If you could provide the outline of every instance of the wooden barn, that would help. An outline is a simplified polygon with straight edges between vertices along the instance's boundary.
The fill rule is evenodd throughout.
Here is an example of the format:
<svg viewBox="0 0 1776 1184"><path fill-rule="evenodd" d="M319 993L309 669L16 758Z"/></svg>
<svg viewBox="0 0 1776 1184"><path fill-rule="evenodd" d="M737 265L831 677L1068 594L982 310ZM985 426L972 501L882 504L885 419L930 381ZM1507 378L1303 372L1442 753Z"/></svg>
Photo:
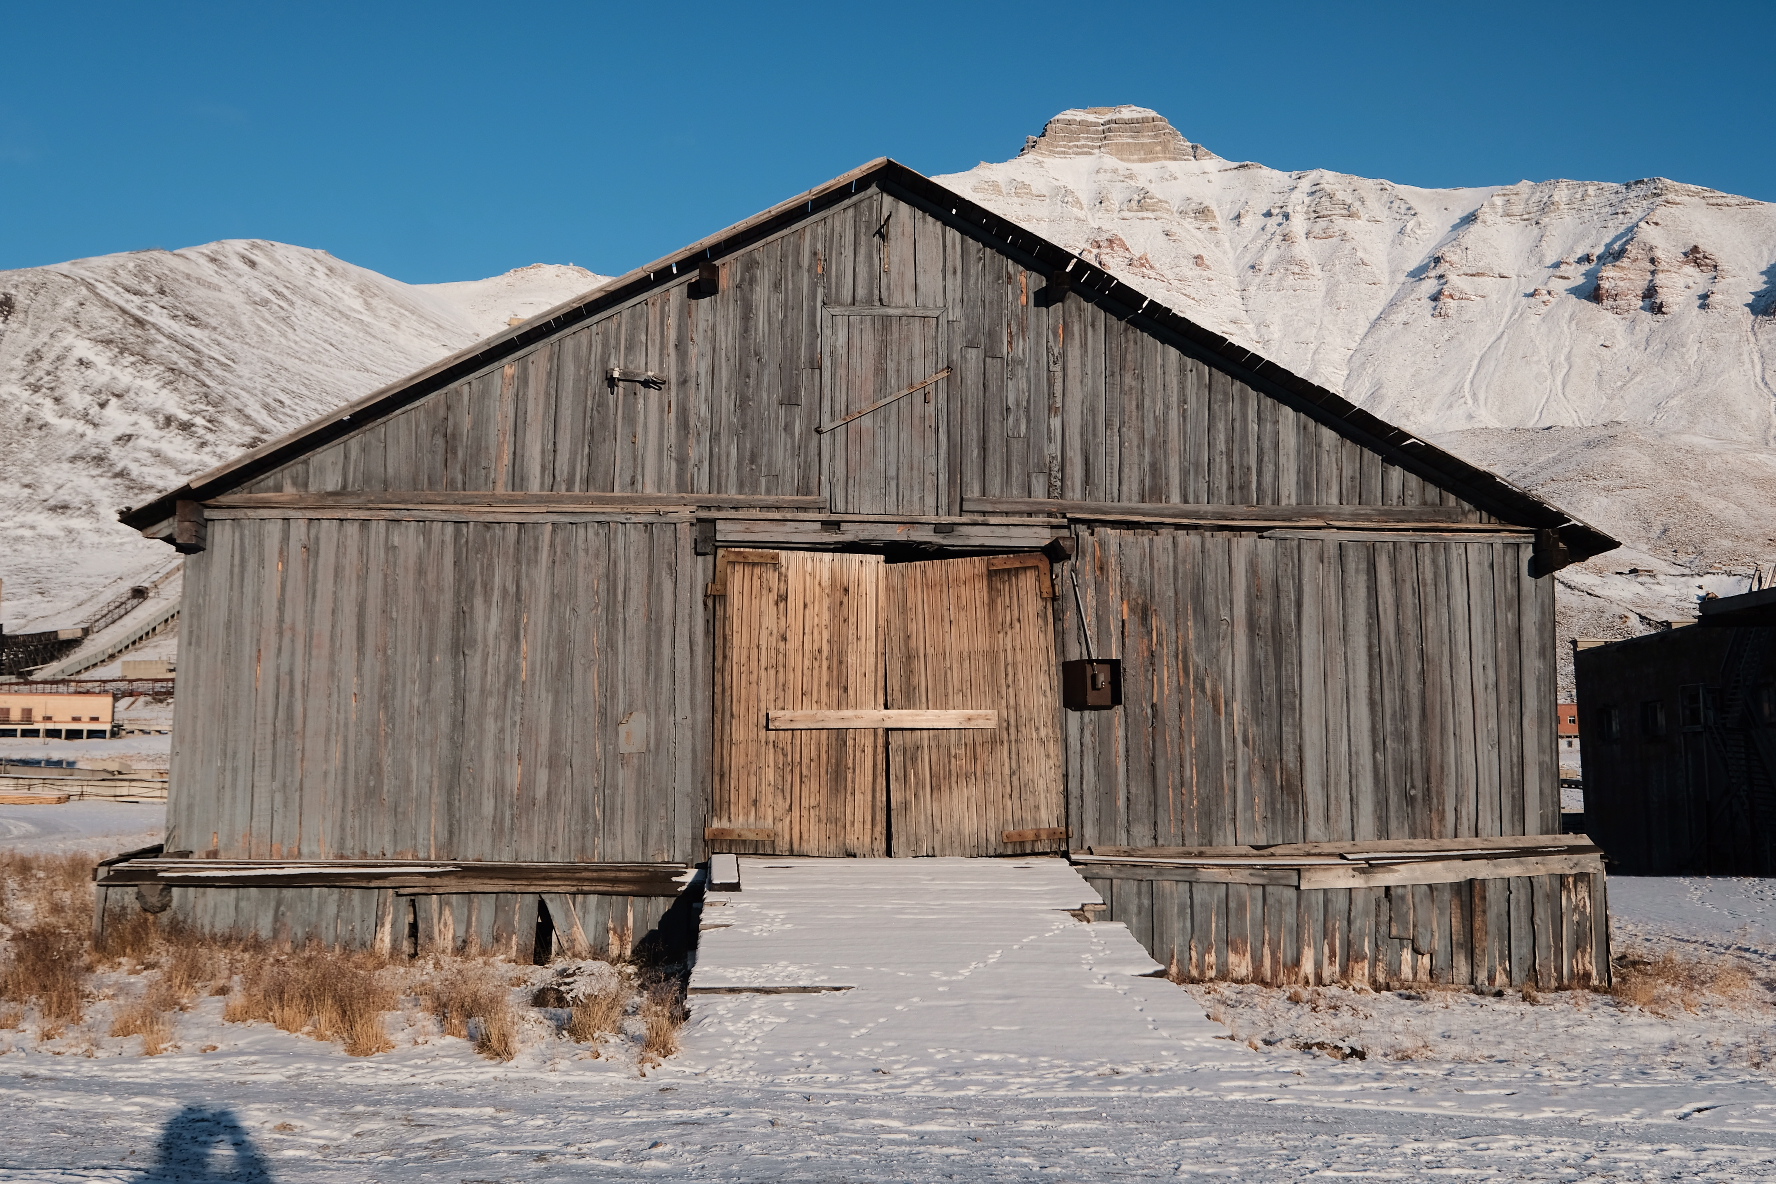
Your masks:
<svg viewBox="0 0 1776 1184"><path fill-rule="evenodd" d="M1776 588L1702 602L1697 622L1615 643L1578 649L1575 660L1583 749L1586 823L1617 872L1646 875L1776 875Z"/></svg>
<svg viewBox="0 0 1776 1184"><path fill-rule="evenodd" d="M167 850L109 868L103 883L207 926L347 944L627 950L668 918L689 870L716 852L843 857L1068 855L1157 958L1196 978L1569 985L1607 975L1603 871L1593 847L1558 830L1553 571L1616 544L1592 528L1181 317L1079 258L897 163L881 159L600 288L222 466L122 518L189 554Z"/></svg>

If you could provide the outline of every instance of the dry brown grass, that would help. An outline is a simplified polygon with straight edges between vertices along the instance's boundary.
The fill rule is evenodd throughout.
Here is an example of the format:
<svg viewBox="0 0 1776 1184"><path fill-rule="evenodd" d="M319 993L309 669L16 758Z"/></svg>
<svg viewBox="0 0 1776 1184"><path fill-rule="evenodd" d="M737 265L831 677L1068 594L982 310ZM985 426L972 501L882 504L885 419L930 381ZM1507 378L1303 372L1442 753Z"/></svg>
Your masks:
<svg viewBox="0 0 1776 1184"><path fill-rule="evenodd" d="M684 1003L682 983L675 979L662 977L650 980L643 984L639 1013L646 1026L641 1052L643 1062L654 1064L679 1052L678 1034L689 1015Z"/></svg>
<svg viewBox="0 0 1776 1184"><path fill-rule="evenodd" d="M1728 956L1689 951L1682 953L1669 949L1656 953L1646 949L1628 948L1612 959L1613 983L1609 993L1622 1002L1663 1017L1673 1016L1676 1008L1694 1014L1705 1004L1741 1004L1765 1001L1754 974L1739 960Z"/></svg>
<svg viewBox="0 0 1776 1184"><path fill-rule="evenodd" d="M513 1006L514 988L535 982L532 973L470 952L413 963L311 947L291 952L266 941L192 932L170 914L150 914L121 898L105 919L102 942L94 941L89 857L0 855L0 1029L17 1029L33 1018L39 1039L55 1039L72 1027L93 1046L91 1034L79 1028L96 971L124 972L146 988L111 1012L110 1035L141 1038L144 1055L157 1055L171 1045L179 1011L191 1009L201 995L226 996L224 1019L233 1022L263 1020L289 1032L342 1042L347 1053L362 1057L394 1048L383 1023L384 1013L402 1005L398 994L413 993L446 1033L471 1040L480 1055L505 1062L515 1058L522 1044L526 1010ZM626 968L615 986L581 998L558 998L569 1014L562 1033L578 1043L623 1033L627 1013L640 1018L639 1059L645 1068L679 1052L678 1031L688 1017L680 979L658 966L641 972L641 983Z"/></svg>
<svg viewBox="0 0 1776 1184"><path fill-rule="evenodd" d="M0 1003L37 1006L46 1033L82 1019L90 963L87 948L91 930L91 858L75 855L29 855L0 852L0 923L11 930L0 957Z"/></svg>
<svg viewBox="0 0 1776 1184"><path fill-rule="evenodd" d="M169 1008L173 1002L167 993L156 989L138 1001L125 1005L118 1010L108 1033L114 1037L140 1036L142 1040L142 1053L146 1056L160 1055L172 1041L174 1024Z"/></svg>
<svg viewBox="0 0 1776 1184"><path fill-rule="evenodd" d="M518 1020L510 1001L510 990L500 970L494 966L474 961L438 963L422 983L419 993L428 1010L438 1021L445 1034L473 1040L478 1053L491 1059L512 1060L519 1048Z"/></svg>
<svg viewBox="0 0 1776 1184"><path fill-rule="evenodd" d="M581 1043L593 1042L605 1035L617 1033L626 1010L626 999L622 993L611 992L592 996L571 1005L569 1020L564 1030L569 1039Z"/></svg>
<svg viewBox="0 0 1776 1184"><path fill-rule="evenodd" d="M108 909L102 940L95 942L95 953L108 962L148 962L166 942L160 916L147 913L130 904Z"/></svg>
<svg viewBox="0 0 1776 1184"><path fill-rule="evenodd" d="M13 933L6 944L5 961L0 967L0 1002L36 1005L43 1023L53 1026L81 1020L83 1014L89 965L86 946L75 933L48 925L38 925Z"/></svg>
<svg viewBox="0 0 1776 1184"><path fill-rule="evenodd" d="M364 955L310 948L289 955L258 962L244 972L240 987L230 995L223 1014L228 1022L263 1020L293 1034L307 1034L322 1040L341 1040L348 1055L365 1056L393 1049L380 1016L398 1005L395 994L379 977L380 960Z"/></svg>

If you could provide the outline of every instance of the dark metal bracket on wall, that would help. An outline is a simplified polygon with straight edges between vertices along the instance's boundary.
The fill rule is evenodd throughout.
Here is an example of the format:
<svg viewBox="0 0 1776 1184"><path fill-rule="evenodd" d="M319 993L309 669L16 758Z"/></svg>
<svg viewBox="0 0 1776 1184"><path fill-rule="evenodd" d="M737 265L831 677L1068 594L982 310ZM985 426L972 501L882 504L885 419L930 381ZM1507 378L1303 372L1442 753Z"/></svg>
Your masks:
<svg viewBox="0 0 1776 1184"><path fill-rule="evenodd" d="M663 389L665 385L664 377L649 371L635 370L613 367L607 373L607 383L614 391L619 383L634 383L648 389Z"/></svg>

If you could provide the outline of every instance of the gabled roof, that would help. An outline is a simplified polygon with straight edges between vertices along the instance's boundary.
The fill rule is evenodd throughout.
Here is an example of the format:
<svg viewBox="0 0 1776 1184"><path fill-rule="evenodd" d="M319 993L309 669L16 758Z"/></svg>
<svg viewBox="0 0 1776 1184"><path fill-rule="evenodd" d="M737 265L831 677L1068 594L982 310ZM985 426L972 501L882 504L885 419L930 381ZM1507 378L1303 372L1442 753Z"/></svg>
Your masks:
<svg viewBox="0 0 1776 1184"><path fill-rule="evenodd" d="M703 262L728 256L871 186L968 230L1040 274L1069 274L1070 291L1273 398L1331 426L1345 436L1511 524L1556 531L1573 561L1616 548L1617 540L1569 516L1533 494L1377 418L1334 393L1193 322L1077 256L889 158L880 158L482 341L204 473L142 507L122 512L122 522L147 531L172 518L177 501L211 499L482 371L651 290L675 282Z"/></svg>

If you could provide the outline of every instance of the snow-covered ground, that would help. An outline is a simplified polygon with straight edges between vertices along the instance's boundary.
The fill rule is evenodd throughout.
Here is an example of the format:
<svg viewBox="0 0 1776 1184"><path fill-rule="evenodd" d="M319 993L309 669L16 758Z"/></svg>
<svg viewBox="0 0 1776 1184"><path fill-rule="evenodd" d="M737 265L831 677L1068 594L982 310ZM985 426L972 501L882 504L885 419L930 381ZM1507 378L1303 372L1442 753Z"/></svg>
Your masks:
<svg viewBox="0 0 1776 1184"><path fill-rule="evenodd" d="M425 1024L390 1025L396 1051L366 1059L261 1025L223 1024L218 997L179 1015L174 1050L143 1058L137 1037L0 1035L0 1104L9 1119L0 1147L0 1181L276 1180L280 1181L831 1180L1108 1180L1212 1177L1259 1181L1352 1176L1470 1180L1743 1180L1776 1176L1776 1058L1757 1057L1773 1017L1766 991L1647 1012L1598 994L1495 998L1459 992L1388 994L1218 986L1181 988L1137 973L1151 966L1118 925L1080 923L1068 914L1063 867L1005 860L984 875L1046 878L1015 905L985 903L981 881L944 893L945 877L917 867L886 885L873 861L835 861L824 885L793 871L749 876L751 891L706 912L709 962L701 986L822 982L855 990L794 995L693 995L683 1054L648 1072L534 1031L515 1062L491 1063ZM1766 951L1776 898L1760 881L1620 880L1611 883L1620 941L1686 940ZM1364 1059L1302 1047L1319 1023L1334 1051L1363 1047ZM89 838L130 823L81 822Z"/></svg>
<svg viewBox="0 0 1776 1184"><path fill-rule="evenodd" d="M164 835L166 810L164 803L128 803L101 801L78 801L54 805L0 805L0 851L55 854L88 851L102 858L158 843Z"/></svg>

